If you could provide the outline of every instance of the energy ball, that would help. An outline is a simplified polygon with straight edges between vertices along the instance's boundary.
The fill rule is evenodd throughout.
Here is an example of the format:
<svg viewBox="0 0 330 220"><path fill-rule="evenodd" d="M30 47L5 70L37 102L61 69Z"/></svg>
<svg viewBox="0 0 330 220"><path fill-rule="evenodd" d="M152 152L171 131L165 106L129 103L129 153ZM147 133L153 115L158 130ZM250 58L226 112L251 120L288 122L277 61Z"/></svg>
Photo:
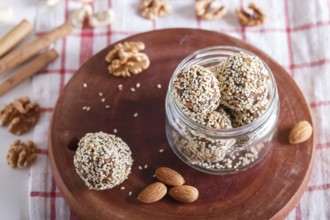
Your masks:
<svg viewBox="0 0 330 220"><path fill-rule="evenodd" d="M211 67L211 70L215 71L218 80L221 93L221 104L230 109L237 112L239 111L243 111L252 109L255 104L267 98L269 93L268 88L269 77L270 79L269 73L260 59L254 56L241 52L239 52L232 56L227 59L215 67Z"/></svg>
<svg viewBox="0 0 330 220"><path fill-rule="evenodd" d="M74 163L76 171L85 183L85 184L89 189L100 190L110 189L120 184L129 177L128 176L131 172L131 168L133 161L130 148L122 139L113 135L102 132L95 133L88 133L78 142L78 148L74 157Z"/></svg>
<svg viewBox="0 0 330 220"><path fill-rule="evenodd" d="M262 100L253 105L250 109L246 109L241 111L232 111L230 112L232 116L232 121L233 127L240 127L244 125L248 124L252 122L256 119L260 117L266 110L269 105L269 100L266 98Z"/></svg>
<svg viewBox="0 0 330 220"><path fill-rule="evenodd" d="M181 108L185 107L189 110L195 113L204 114L210 113L215 110L219 106L220 98L220 94L219 83L217 79L212 72L208 70L208 69L198 65L192 65L181 70L178 74L174 80L173 87L173 94L176 102Z"/></svg>
<svg viewBox="0 0 330 220"><path fill-rule="evenodd" d="M231 119L229 114L225 112L225 110L221 108L219 108L214 111L205 115L188 112L188 110L184 111L191 119L199 124L203 125L209 128L220 129L228 129L232 128L232 126Z"/></svg>

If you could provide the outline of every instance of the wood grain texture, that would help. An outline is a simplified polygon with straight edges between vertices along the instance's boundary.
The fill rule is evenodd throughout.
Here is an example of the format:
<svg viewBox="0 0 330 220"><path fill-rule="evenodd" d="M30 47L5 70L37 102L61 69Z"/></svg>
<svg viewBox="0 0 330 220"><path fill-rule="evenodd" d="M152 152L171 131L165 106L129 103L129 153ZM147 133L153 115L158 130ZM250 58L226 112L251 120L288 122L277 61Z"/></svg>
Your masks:
<svg viewBox="0 0 330 220"><path fill-rule="evenodd" d="M300 90L284 69L267 55L249 44L225 35L209 31L189 29L168 29L139 34L126 39L124 41L143 41L146 45L146 50L151 62L149 69L138 75L126 79L110 76L107 72L107 65L104 59L112 45L97 54L82 66L68 83L58 101L54 113L49 136L49 156L54 178L67 202L77 215L83 219L234 219L283 219L296 204L304 192L311 174L315 153L313 137L306 142L298 145L288 145L288 135L292 126L297 122L303 120L312 121L308 107ZM167 142L165 132L165 95L170 78L175 68L188 54L202 48L217 45L229 45L244 48L260 56L272 69L278 85L281 109L277 135L273 141L274 149L265 161L246 171L238 174L222 176L209 175L195 170L186 165L175 156ZM134 161L131 175L121 186L125 186L125 190L120 190L120 186L106 191L92 191L87 189L76 173L73 165L74 147L77 142L85 133L101 131L112 133L115 127L118 131L118 135L126 141L132 150ZM180 172L186 180L186 184L195 186L200 191L200 197L196 202L189 204L180 204L167 196L159 202L152 204L141 204L136 198L139 192L147 185L155 181L152 177L156 168L162 166L168 166ZM130 92L130 88L135 86L138 81L142 86L134 93ZM107 101L102 104L98 92L102 92ZM117 91L117 84L124 84L124 91ZM82 106L92 106L89 112L82 111ZM147 169L139 170L138 166L148 165ZM104 108L105 103L112 106L110 110ZM132 118L135 112L139 113L138 118ZM89 87L83 88L82 83L87 83ZM161 89L156 88L158 83L162 85ZM159 149L165 149L164 153L159 153ZM128 196L129 191L133 192L133 196Z"/></svg>

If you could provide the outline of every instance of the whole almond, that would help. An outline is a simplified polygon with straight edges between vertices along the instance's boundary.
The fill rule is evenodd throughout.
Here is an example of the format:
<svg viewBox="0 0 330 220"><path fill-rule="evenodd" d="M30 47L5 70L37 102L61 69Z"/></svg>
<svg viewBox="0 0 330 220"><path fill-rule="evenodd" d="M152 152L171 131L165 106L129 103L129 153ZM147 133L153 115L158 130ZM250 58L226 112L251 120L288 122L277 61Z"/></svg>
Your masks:
<svg viewBox="0 0 330 220"><path fill-rule="evenodd" d="M167 185L172 186L179 186L184 184L185 182L185 181L181 174L180 174L176 171L170 168L166 167L160 167L156 169L155 174L155 178L161 182L162 182Z"/></svg>
<svg viewBox="0 0 330 220"><path fill-rule="evenodd" d="M180 186L176 186L170 189L169 192L170 197L180 202L186 203L190 203L195 201L198 199L199 193L197 189L195 187L187 185L184 185Z"/></svg>
<svg viewBox="0 0 330 220"><path fill-rule="evenodd" d="M305 121L300 121L302 122L297 123L292 129L289 135L289 140L290 144L296 144L301 143L307 140L311 137L313 129L309 122Z"/></svg>
<svg viewBox="0 0 330 220"><path fill-rule="evenodd" d="M139 194L137 198L140 202L145 203L151 203L156 202L160 200L165 196L167 192L167 188L166 187L163 183L159 182L156 182L149 185Z"/></svg>

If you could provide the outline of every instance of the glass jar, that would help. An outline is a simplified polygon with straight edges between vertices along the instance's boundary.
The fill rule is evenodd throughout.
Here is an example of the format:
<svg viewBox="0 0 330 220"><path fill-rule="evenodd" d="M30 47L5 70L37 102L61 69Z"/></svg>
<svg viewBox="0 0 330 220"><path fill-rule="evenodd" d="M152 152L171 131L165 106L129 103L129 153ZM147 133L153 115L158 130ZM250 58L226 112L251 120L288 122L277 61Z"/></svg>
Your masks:
<svg viewBox="0 0 330 220"><path fill-rule="evenodd" d="M261 116L250 123L237 128L225 129L216 129L207 127L196 122L183 113L173 97L173 82L175 77L182 69L195 64L205 67L209 67L215 65L229 57L239 52L243 52L250 55L257 56L250 52L240 48L224 46L215 46L202 49L195 52L190 55L181 62L175 70L169 85L166 98L166 133L169 144L178 157L191 167L204 172L217 175L236 173L250 168L264 159L267 154L271 151L273 145L272 140L276 131L279 114L280 105L276 83L272 72L264 62L264 64L270 75L268 82L269 91L268 98L270 104Z"/></svg>

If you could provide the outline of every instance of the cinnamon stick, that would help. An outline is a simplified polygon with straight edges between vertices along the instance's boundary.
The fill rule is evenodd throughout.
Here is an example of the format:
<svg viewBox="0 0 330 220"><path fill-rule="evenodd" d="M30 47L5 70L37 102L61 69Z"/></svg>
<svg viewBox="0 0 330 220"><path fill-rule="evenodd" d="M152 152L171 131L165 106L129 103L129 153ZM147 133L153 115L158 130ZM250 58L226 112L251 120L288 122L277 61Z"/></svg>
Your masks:
<svg viewBox="0 0 330 220"><path fill-rule="evenodd" d="M9 51L15 46L29 34L33 29L33 28L30 22L25 19L24 19L17 25L6 34L0 41L0 57L2 56Z"/></svg>
<svg viewBox="0 0 330 220"><path fill-rule="evenodd" d="M72 26L68 23L64 23L64 24L46 33L29 43L16 50L13 51L8 54L1 59L0 60L0 75L7 71L8 70L19 65L25 61L29 59L39 52L45 49L51 45L53 43L59 39L69 34L72 30Z"/></svg>
<svg viewBox="0 0 330 220"><path fill-rule="evenodd" d="M58 53L53 49L45 52L32 60L32 61L25 65L16 72L9 78L1 84L0 85L0 96L4 95L6 93L15 87L19 84L27 79L45 67L57 58L58 58Z"/></svg>

